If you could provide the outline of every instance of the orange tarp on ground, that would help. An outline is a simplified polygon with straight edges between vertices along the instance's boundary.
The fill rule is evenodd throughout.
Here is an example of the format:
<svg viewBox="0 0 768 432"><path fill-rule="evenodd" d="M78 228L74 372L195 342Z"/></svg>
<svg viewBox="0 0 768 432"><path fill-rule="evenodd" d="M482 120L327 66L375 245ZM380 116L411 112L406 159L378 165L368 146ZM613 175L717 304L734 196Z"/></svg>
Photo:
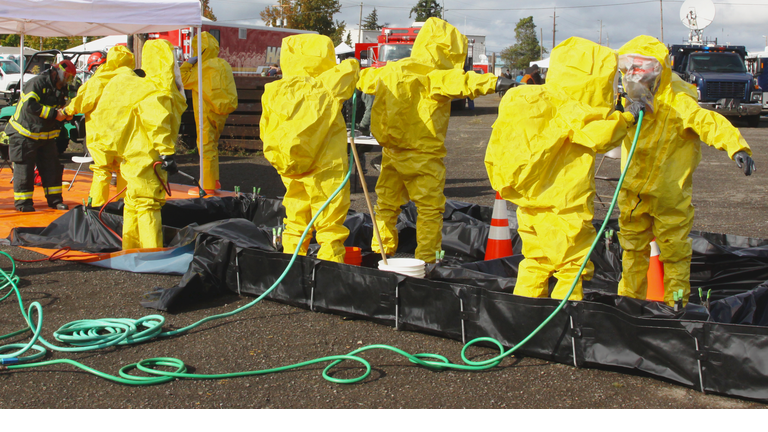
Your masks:
<svg viewBox="0 0 768 432"><path fill-rule="evenodd" d="M48 207L42 187L35 187L33 198L36 212L22 213L15 210L12 178L12 171L6 166L0 169L0 238L7 238L13 227L45 227L69 210L55 210ZM92 177L90 171L85 167L78 175L71 189L67 190L75 172L74 170L64 169L64 183L63 198L65 203L69 205L70 209L77 205L81 205L88 200ZM195 198L188 194L191 185L171 184L171 195L167 200ZM56 250L36 248L26 248L50 256ZM83 254L73 253L68 254L67 258L84 259ZM110 196L118 192L114 186L110 186ZM223 192L219 195L230 196L235 194L231 192ZM85 257L93 260L96 255L88 253ZM114 254L123 254L129 251L122 251ZM97 254L101 255L112 255L110 254Z"/></svg>

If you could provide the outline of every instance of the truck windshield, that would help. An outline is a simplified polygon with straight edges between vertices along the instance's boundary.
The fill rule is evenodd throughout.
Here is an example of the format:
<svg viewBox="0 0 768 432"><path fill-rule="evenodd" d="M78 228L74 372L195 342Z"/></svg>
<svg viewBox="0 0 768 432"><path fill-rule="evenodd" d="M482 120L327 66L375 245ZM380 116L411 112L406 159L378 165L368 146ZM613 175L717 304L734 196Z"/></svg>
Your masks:
<svg viewBox="0 0 768 432"><path fill-rule="evenodd" d="M2 69L3 73L9 74L13 74L20 73L20 70L18 66L15 62L8 60L3 60L5 61L0 61L0 68Z"/></svg>
<svg viewBox="0 0 768 432"><path fill-rule="evenodd" d="M395 61L404 58L409 57L411 53L413 45L411 44L387 44L379 46L379 56L378 60L384 62Z"/></svg>
<svg viewBox="0 0 768 432"><path fill-rule="evenodd" d="M746 68L742 60L737 54L725 53L720 53L704 54L699 53L690 55L689 66L689 71L702 72L727 72L746 73Z"/></svg>

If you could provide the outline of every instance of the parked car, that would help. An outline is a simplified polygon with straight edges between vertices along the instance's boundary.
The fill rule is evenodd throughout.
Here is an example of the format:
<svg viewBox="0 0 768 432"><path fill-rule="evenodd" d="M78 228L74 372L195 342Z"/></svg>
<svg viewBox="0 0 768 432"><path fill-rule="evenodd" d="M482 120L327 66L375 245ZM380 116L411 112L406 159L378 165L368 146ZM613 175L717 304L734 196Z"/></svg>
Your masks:
<svg viewBox="0 0 768 432"><path fill-rule="evenodd" d="M21 75L19 66L15 61L8 59L0 59L0 91L5 96L17 88ZM30 79L36 75L27 73L24 77L25 81Z"/></svg>

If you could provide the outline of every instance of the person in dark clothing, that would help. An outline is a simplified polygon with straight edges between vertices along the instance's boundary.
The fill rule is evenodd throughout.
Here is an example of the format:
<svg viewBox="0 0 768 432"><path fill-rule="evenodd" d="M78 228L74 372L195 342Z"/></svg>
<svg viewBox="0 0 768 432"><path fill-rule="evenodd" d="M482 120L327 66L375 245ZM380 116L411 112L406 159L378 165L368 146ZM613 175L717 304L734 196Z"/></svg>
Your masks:
<svg viewBox="0 0 768 432"><path fill-rule="evenodd" d="M505 68L499 77L507 79L511 81L513 80L513 78L508 68ZM506 91L501 91L498 93L499 97L503 97L505 95Z"/></svg>
<svg viewBox="0 0 768 432"><path fill-rule="evenodd" d="M533 65L525 70L525 74L521 80L521 84L531 84L540 85L544 82L540 74L539 67L538 65Z"/></svg>
<svg viewBox="0 0 768 432"><path fill-rule="evenodd" d="M33 201L35 166L37 166L49 207L61 210L69 209L62 199L62 167L59 161L55 142L60 133L61 123L68 117L61 109L65 104L68 84L75 78L76 68L70 60L63 60L24 84L22 94L15 113L4 130L9 137L9 156L15 167L13 172L14 204L17 210L23 212L34 212Z"/></svg>

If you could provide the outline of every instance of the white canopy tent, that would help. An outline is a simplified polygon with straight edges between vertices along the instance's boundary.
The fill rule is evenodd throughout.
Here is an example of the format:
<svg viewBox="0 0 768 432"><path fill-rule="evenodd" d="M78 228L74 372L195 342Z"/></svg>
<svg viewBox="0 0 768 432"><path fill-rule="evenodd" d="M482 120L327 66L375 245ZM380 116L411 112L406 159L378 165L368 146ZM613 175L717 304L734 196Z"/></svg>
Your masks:
<svg viewBox="0 0 768 432"><path fill-rule="evenodd" d="M158 32L190 27L196 28L199 34L202 27L202 6L199 0L3 0L0 4L0 34L21 34L20 48L24 46L24 35L48 37L83 36L101 36ZM198 136L200 159L200 184L203 184L203 167L202 160L203 126L201 121L198 126ZM202 79L198 79L199 85L199 106L203 105ZM198 62L198 76L202 78L202 62ZM201 52L201 38L198 38L198 52Z"/></svg>
<svg viewBox="0 0 768 432"><path fill-rule="evenodd" d="M69 49L66 51L93 51L98 50L107 51L114 46L127 43L127 35L111 35L96 40L90 41L84 44Z"/></svg>
<svg viewBox="0 0 768 432"><path fill-rule="evenodd" d="M354 53L354 49L350 47L350 46L343 42L341 43L335 47L335 54L338 55L352 53Z"/></svg>
<svg viewBox="0 0 768 432"><path fill-rule="evenodd" d="M549 67L549 62L550 58L529 62L529 66L538 65L540 69L541 68L543 69Z"/></svg>
<svg viewBox="0 0 768 432"><path fill-rule="evenodd" d="M199 27L201 23L201 6L199 0L4 0L0 6L0 33L9 33L24 34L47 37L64 36L101 36L119 34L129 34L167 31L185 27Z"/></svg>

